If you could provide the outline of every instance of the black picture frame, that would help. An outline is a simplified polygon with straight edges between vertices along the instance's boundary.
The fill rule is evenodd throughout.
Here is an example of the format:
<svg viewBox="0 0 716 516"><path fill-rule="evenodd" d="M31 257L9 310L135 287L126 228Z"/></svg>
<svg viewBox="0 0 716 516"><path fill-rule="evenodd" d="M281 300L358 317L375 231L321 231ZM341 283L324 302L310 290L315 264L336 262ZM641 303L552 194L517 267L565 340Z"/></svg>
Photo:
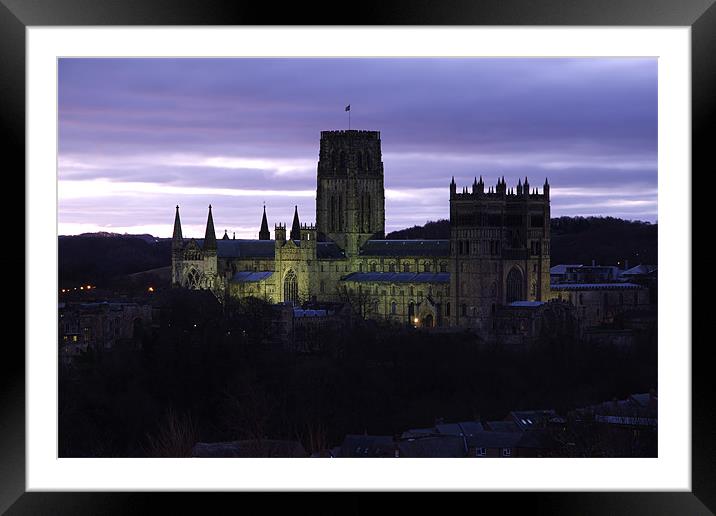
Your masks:
<svg viewBox="0 0 716 516"><path fill-rule="evenodd" d="M681 171L686 179L695 170L714 170L713 146L708 136L713 132L716 109L716 7L713 0L551 0L536 2L520 0L458 1L431 2L427 0L387 1L365 0L349 10L335 4L279 4L197 0L0 0L0 129L6 148L3 164L10 170L25 170L25 29L29 26L136 25L544 25L605 26L691 26L692 76L692 171ZM716 404L709 378L712 363L708 359L708 341L696 341L692 349L692 492L546 493L480 493L481 501L509 502L510 509L553 514L712 514L716 507L716 446L712 431ZM159 497L165 510L173 503L187 511L186 494L170 498L161 494L117 493L71 493L25 492L25 352L13 339L13 345L6 344L0 368L0 510L12 514L111 514L145 510ZM12 222L14 259L25 252L19 241L17 214L15 210ZM374 503L363 498L342 506L352 512L370 508ZM219 494L224 499L234 494ZM689 342L671 344L689 346Z"/></svg>

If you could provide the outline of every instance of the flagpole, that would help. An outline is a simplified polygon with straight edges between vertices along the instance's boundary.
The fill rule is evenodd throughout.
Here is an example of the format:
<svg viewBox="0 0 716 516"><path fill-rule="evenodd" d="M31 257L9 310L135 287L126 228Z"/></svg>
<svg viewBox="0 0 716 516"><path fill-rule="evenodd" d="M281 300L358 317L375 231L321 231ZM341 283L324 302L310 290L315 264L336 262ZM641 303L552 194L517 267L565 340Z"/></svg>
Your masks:
<svg viewBox="0 0 716 516"><path fill-rule="evenodd" d="M351 113L350 109L348 110L349 116L349 131L351 127Z"/></svg>

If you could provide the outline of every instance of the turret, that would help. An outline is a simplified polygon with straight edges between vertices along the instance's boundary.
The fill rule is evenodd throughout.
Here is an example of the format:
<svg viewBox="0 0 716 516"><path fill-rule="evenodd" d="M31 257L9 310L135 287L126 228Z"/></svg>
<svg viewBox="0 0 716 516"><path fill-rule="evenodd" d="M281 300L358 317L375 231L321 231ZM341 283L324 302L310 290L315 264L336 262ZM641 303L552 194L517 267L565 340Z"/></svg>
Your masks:
<svg viewBox="0 0 716 516"><path fill-rule="evenodd" d="M450 185L450 196L452 197L456 195L456 184L453 175Z"/></svg>
<svg viewBox="0 0 716 516"><path fill-rule="evenodd" d="M228 235L228 230L225 229L225 233L222 238L222 240L228 240L230 239Z"/></svg>
<svg viewBox="0 0 716 516"><path fill-rule="evenodd" d="M183 242L182 232L179 211L179 207L177 204L176 209L173 233L172 242L172 250L175 251L181 249Z"/></svg>
<svg viewBox="0 0 716 516"><path fill-rule="evenodd" d="M483 194L484 192L484 184L482 176L481 175L478 184L477 183L478 188L478 192L479 194Z"/></svg>
<svg viewBox="0 0 716 516"><path fill-rule="evenodd" d="M521 196L522 194L522 189L523 191L521 179L519 179L516 191L518 196Z"/></svg>
<svg viewBox="0 0 716 516"><path fill-rule="evenodd" d="M276 242L285 242L286 240L286 228L285 224L280 223L276 223L274 233Z"/></svg>
<svg viewBox="0 0 716 516"><path fill-rule="evenodd" d="M296 204L293 220L292 227L290 233L290 240L301 240L301 230L298 212L297 210L297 206Z"/></svg>
<svg viewBox="0 0 716 516"><path fill-rule="evenodd" d="M525 197L528 197L530 192L529 190L529 186L528 179L529 178L525 177L524 186L523 192Z"/></svg>
<svg viewBox="0 0 716 516"><path fill-rule="evenodd" d="M316 227L311 224L301 224L300 229L300 233L301 247L315 247L317 235L316 234Z"/></svg>
<svg viewBox="0 0 716 516"><path fill-rule="evenodd" d="M263 213L262 220L259 233L259 240L270 240L270 234L267 221L265 204L263 208Z"/></svg>
<svg viewBox="0 0 716 516"><path fill-rule="evenodd" d="M543 186L543 194L548 198L549 198L550 188L547 178L545 178L545 182Z"/></svg>
<svg viewBox="0 0 716 516"><path fill-rule="evenodd" d="M474 181L472 187L472 192L473 194L477 194L478 192L478 186L477 179L478 178L474 177Z"/></svg>
<svg viewBox="0 0 716 516"><path fill-rule="evenodd" d="M203 251L216 251L217 245L214 226L212 214L212 208L209 204L209 210L206 228L203 246Z"/></svg>

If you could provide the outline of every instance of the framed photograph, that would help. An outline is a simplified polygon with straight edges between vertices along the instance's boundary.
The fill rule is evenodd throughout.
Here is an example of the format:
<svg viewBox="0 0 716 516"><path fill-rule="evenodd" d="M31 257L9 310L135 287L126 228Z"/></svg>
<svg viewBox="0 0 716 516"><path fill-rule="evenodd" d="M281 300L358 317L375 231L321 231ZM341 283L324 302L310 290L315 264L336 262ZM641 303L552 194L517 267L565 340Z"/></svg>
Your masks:
<svg viewBox="0 0 716 516"><path fill-rule="evenodd" d="M692 346L691 283L691 171L712 163L706 133L714 117L716 9L710 0L660 5L639 1L620 4L502 2L363 6L347 22L296 7L278 11L188 2L98 3L1 0L2 127L26 179L25 349L5 359L0 506L10 514L122 512L151 501L150 491L525 491L524 508L540 504L555 513L708 514L714 511L712 405L703 343Z"/></svg>

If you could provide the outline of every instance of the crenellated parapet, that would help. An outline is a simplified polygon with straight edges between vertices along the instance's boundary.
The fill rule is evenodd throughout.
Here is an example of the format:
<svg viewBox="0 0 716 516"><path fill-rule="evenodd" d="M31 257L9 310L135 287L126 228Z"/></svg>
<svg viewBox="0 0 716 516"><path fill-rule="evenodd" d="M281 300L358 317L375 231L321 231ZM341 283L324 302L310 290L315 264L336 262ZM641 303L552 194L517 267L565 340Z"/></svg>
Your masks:
<svg viewBox="0 0 716 516"><path fill-rule="evenodd" d="M521 178L515 188L509 188L504 178L499 178L495 186L486 188L481 175L479 181L476 178L471 186L463 186L459 192L453 176L453 178L450 184L450 198L457 200L483 199L488 200L501 200L518 201L523 199L534 200L549 200L550 191L549 184L546 179L541 193L537 187L531 189L527 177L523 185Z"/></svg>

